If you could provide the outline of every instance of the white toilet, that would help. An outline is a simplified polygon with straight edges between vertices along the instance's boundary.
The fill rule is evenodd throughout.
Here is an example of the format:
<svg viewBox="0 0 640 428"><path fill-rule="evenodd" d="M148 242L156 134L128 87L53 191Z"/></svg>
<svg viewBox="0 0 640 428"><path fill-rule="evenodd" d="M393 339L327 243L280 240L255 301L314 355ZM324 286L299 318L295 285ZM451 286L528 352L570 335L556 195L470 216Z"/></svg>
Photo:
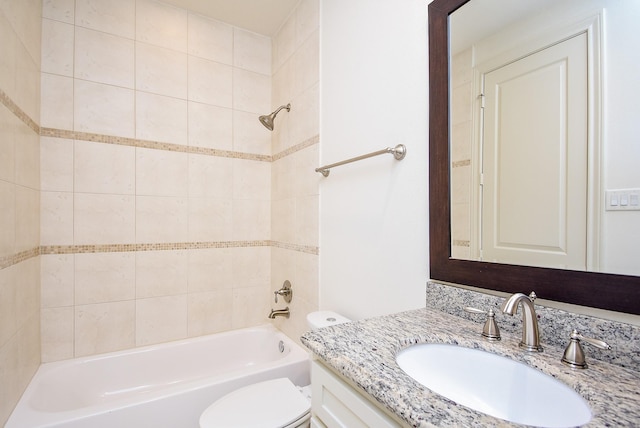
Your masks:
<svg viewBox="0 0 640 428"><path fill-rule="evenodd" d="M300 428L309 427L311 414L310 386L300 387L296 386L287 378L279 378L250 385L236 390L224 396L213 403L202 413L199 423L201 428ZM334 312L328 311L319 311L308 314L307 321L311 330L332 325L348 322L348 319Z"/></svg>

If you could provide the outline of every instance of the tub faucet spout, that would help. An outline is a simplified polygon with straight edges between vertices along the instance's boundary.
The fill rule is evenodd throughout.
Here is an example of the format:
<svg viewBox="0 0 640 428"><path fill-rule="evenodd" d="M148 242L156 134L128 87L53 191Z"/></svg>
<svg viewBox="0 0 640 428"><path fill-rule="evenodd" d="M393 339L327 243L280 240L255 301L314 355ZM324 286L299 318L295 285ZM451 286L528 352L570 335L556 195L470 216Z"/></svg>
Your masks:
<svg viewBox="0 0 640 428"><path fill-rule="evenodd" d="M268 317L270 319L274 319L279 316L284 316L282 317L289 318L290 316L290 311L288 307L284 309L274 310L272 309Z"/></svg>
<svg viewBox="0 0 640 428"><path fill-rule="evenodd" d="M517 311L518 306L522 305L522 314L523 318L522 337L519 346L530 352L542 352L543 348L540 344L538 324L533 301L537 298L533 291L530 296L520 293L514 294L503 302L501 306L502 312L513 316Z"/></svg>

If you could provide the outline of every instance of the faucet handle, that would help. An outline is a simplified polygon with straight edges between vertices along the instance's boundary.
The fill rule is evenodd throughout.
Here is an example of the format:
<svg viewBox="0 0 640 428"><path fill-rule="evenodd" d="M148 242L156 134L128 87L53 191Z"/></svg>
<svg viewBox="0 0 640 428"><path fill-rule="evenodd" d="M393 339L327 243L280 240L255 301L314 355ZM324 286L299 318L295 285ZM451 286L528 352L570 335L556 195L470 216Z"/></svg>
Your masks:
<svg viewBox="0 0 640 428"><path fill-rule="evenodd" d="M495 314L492 308L489 309L489 311L484 311L476 308L470 307L464 307L464 310L469 313L480 314L487 314L487 316L483 329L481 336L490 341L497 341L501 340L500 332L497 324L495 320Z"/></svg>
<svg viewBox="0 0 640 428"><path fill-rule="evenodd" d="M279 295L284 297L285 302L290 303L292 299L292 294L293 292L291 288L291 284L289 280L285 280L281 289L274 291L275 299L275 303L279 302L278 301L278 297Z"/></svg>
<svg viewBox="0 0 640 428"><path fill-rule="evenodd" d="M585 360L584 352L581 345L580 340L591 344L601 349L611 350L611 346L601 340L585 337L578 333L578 331L574 329L570 336L570 341L565 350L561 362L575 369L586 369L588 366Z"/></svg>

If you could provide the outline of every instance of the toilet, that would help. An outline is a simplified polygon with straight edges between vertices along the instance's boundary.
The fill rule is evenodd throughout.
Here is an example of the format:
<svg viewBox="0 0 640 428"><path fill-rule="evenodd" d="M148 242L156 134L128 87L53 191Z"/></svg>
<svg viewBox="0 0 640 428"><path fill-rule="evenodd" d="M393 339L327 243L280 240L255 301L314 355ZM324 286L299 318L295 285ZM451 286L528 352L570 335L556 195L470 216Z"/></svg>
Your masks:
<svg viewBox="0 0 640 428"><path fill-rule="evenodd" d="M311 411L310 386L299 387L295 385L287 378L279 378L253 384L236 390L222 397L209 406L201 415L199 423L201 428L305 428L310 426ZM350 320L332 311L316 311L308 314L307 321L310 329L316 329L333 325L349 322Z"/></svg>

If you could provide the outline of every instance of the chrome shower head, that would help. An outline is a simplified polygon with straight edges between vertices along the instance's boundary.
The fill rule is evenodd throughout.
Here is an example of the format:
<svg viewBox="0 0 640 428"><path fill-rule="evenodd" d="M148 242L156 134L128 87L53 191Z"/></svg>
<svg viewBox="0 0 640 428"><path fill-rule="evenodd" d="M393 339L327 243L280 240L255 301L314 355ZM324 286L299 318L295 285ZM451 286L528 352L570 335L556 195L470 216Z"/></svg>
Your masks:
<svg viewBox="0 0 640 428"><path fill-rule="evenodd" d="M268 115L264 115L259 117L259 120L268 130L273 131L274 127L274 120L276 116L280 110L285 109L290 112L291 106L290 102L289 104L280 106L280 107L270 114Z"/></svg>

